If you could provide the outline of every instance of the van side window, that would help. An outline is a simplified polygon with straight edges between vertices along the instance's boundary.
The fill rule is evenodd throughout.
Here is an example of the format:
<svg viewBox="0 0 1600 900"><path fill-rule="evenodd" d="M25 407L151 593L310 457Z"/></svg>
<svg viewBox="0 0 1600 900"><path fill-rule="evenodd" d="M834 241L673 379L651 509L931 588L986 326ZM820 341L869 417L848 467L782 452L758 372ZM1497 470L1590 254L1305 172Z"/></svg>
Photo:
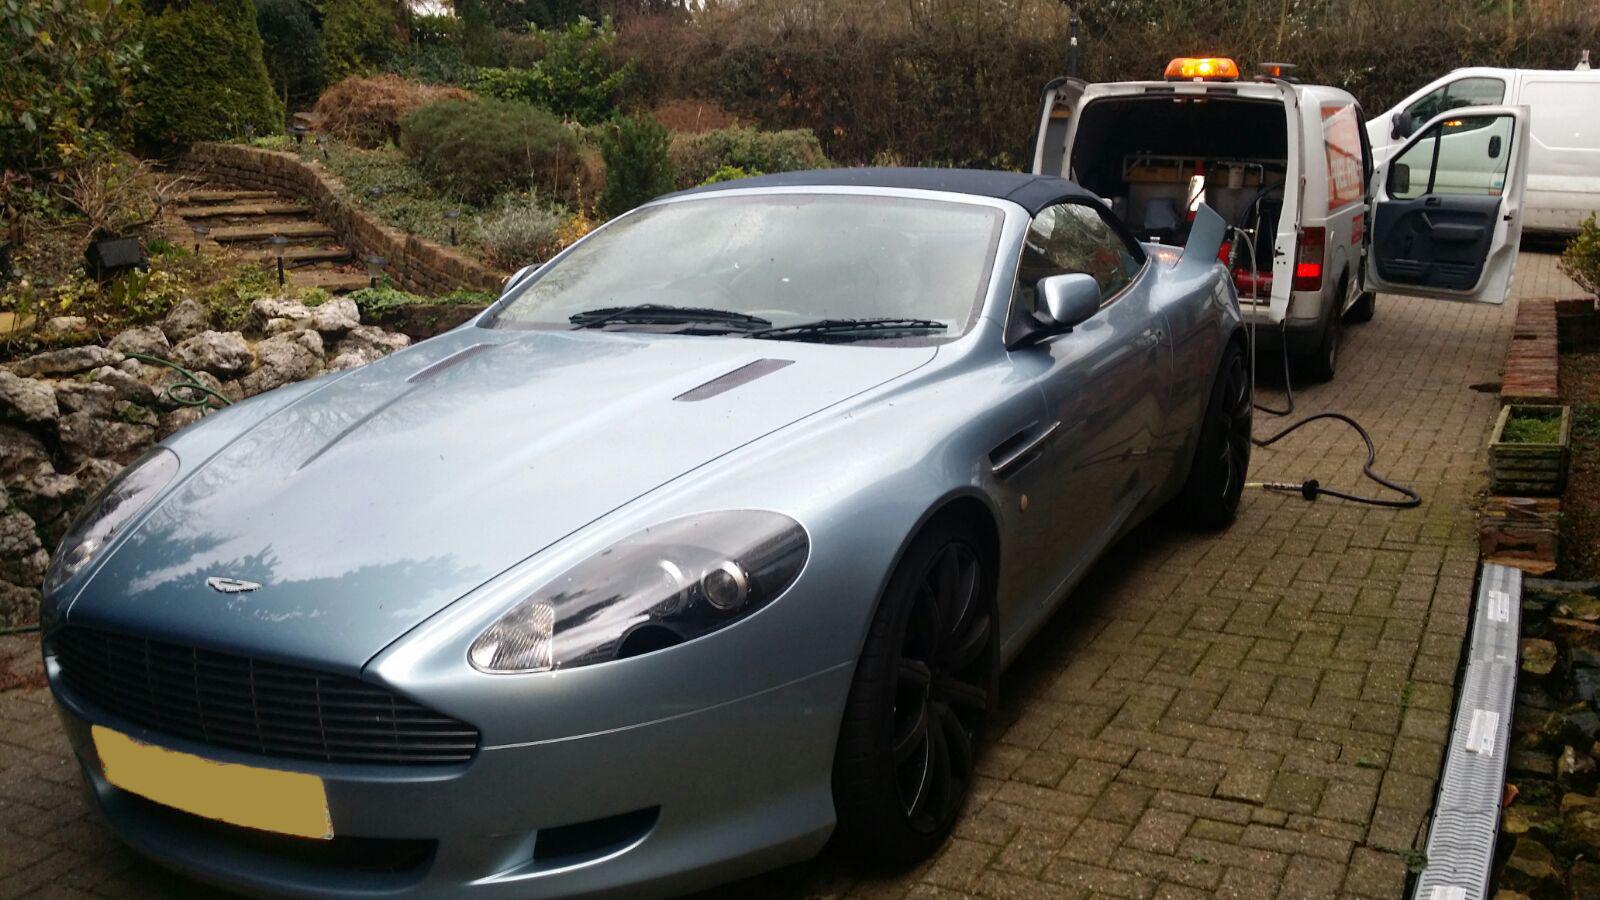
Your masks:
<svg viewBox="0 0 1600 900"><path fill-rule="evenodd" d="M1018 287L1024 308L1036 310L1035 286L1040 279L1059 274L1083 273L1091 275L1100 287L1102 301L1108 300L1133 280L1142 266L1123 237L1108 224L1097 209L1085 204L1069 203L1044 208L1033 220L1025 237L1020 263Z"/></svg>
<svg viewBox="0 0 1600 900"><path fill-rule="evenodd" d="M1393 161L1389 174L1387 189L1391 198L1403 200L1415 199L1427 194L1443 194L1477 196L1499 196L1503 190L1512 153L1513 119L1508 115L1467 117L1441 122L1430 129Z"/></svg>
<svg viewBox="0 0 1600 900"><path fill-rule="evenodd" d="M1419 127L1435 116L1448 110L1468 106L1496 105L1502 102L1505 91L1505 83L1501 79L1488 77L1469 77L1453 81L1434 90L1418 100L1406 109L1415 125Z"/></svg>

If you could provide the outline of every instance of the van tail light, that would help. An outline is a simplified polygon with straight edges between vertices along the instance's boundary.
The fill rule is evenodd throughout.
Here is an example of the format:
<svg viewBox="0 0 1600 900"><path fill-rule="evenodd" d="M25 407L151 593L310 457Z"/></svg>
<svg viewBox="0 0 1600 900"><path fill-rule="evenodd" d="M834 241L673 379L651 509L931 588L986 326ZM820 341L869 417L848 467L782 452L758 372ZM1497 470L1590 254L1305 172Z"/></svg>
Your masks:
<svg viewBox="0 0 1600 900"><path fill-rule="evenodd" d="M1296 261L1292 286L1293 291L1319 291L1322 287L1326 237L1325 229L1321 227L1305 227L1300 230L1297 246Z"/></svg>

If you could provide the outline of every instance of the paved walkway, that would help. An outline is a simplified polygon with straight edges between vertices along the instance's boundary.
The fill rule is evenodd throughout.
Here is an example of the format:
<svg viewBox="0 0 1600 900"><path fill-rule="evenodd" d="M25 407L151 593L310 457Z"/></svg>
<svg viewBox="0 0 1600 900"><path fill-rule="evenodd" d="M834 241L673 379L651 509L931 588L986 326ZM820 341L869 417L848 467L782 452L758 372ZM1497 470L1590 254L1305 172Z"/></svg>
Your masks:
<svg viewBox="0 0 1600 900"><path fill-rule="evenodd" d="M1400 897L1408 859L1433 798L1475 574L1474 504L1496 395L1471 387L1497 382L1514 310L1382 297L1373 323L1350 328L1338 381L1299 393L1300 412L1341 409L1365 423L1379 446L1379 470L1416 487L1427 501L1420 509L1400 512L1251 492L1236 526L1216 537L1148 526L1104 560L1003 679L1003 707L958 835L934 861L894 877L865 872L834 849L811 862L731 887L726 896L1192 897ZM120 848L89 816L45 690L23 687L0 695L0 898L33 893L176 894L183 884ZM1255 456L1255 478L1291 480L1313 475L1327 485L1358 489L1362 445L1353 433L1330 424L1306 430ZM1521 297L1564 293L1551 256L1526 255L1517 282ZM32 665L32 641L0 638L0 657L19 652Z"/></svg>

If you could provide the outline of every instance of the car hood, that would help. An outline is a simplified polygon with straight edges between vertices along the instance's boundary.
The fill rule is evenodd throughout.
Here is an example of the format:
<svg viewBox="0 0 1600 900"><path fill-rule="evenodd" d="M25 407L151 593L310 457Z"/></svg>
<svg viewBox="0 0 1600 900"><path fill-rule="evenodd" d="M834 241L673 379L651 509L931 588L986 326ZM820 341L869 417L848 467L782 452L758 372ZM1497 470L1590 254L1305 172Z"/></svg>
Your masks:
<svg viewBox="0 0 1600 900"><path fill-rule="evenodd" d="M654 488L796 420L930 362L934 347L838 346L706 337L561 331L505 332L466 327L332 381L246 428L207 460L185 460L185 477L114 550L68 609L67 619L228 651L353 671L412 627L495 575ZM225 594L206 586L212 575L260 583L258 590Z"/></svg>

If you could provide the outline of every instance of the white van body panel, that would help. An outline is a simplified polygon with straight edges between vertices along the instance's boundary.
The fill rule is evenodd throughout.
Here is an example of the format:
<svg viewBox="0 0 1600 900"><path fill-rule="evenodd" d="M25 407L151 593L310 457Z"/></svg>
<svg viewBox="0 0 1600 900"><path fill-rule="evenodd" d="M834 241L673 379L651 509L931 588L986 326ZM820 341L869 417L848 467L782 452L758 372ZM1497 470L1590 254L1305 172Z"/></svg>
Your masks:
<svg viewBox="0 0 1600 900"><path fill-rule="evenodd" d="M1392 136L1396 115L1438 90L1469 78L1499 80L1505 88L1503 97L1489 105L1528 106L1531 114L1523 215L1523 229L1532 232L1574 234L1585 218L1600 211L1600 70L1537 70L1473 67L1456 70L1420 88L1391 109L1373 118L1367 126L1375 163L1385 163L1407 139ZM1476 131L1455 135L1441 147L1441 168L1447 168L1451 142L1467 145ZM1476 147L1461 146L1457 152L1469 158L1481 158ZM1477 135L1486 141L1491 135Z"/></svg>

